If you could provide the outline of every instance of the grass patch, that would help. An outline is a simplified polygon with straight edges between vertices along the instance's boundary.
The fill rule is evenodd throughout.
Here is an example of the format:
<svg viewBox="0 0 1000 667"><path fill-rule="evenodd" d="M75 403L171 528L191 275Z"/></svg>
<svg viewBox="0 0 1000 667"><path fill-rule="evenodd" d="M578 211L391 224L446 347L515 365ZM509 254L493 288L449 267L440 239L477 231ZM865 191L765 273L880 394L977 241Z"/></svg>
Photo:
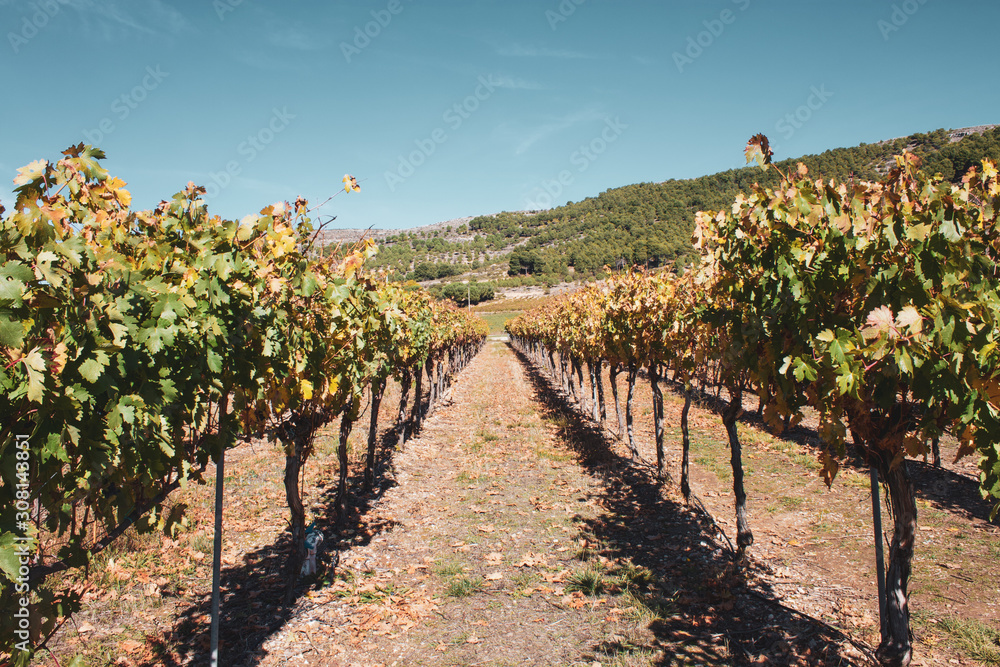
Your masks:
<svg viewBox="0 0 1000 667"><path fill-rule="evenodd" d="M433 573L442 577L450 577L464 573L464 567L460 563L454 562L447 562L449 563L436 564L433 568Z"/></svg>
<svg viewBox="0 0 1000 667"><path fill-rule="evenodd" d="M476 434L480 438L485 442L494 442L500 439L498 435L494 433L483 430L481 430Z"/></svg>
<svg viewBox="0 0 1000 667"><path fill-rule="evenodd" d="M567 431L570 425L570 419L567 415L560 413L556 413L545 417L544 421L552 426L556 431L561 433Z"/></svg>
<svg viewBox="0 0 1000 667"><path fill-rule="evenodd" d="M544 297L504 298L496 298L493 300L483 302L472 307L472 311L483 317L488 313L500 313L516 315L523 311L532 309L544 305L554 297L549 296Z"/></svg>
<svg viewBox="0 0 1000 667"><path fill-rule="evenodd" d="M489 335L500 335L505 333L505 325L509 320L518 316L521 312L509 311L500 311L496 312L486 312L480 313L480 317L485 321L489 328Z"/></svg>
<svg viewBox="0 0 1000 667"><path fill-rule="evenodd" d="M868 475L862 474L851 470L847 470L841 472L838 478L845 485L862 490L870 490L870 479Z"/></svg>
<svg viewBox="0 0 1000 667"><path fill-rule="evenodd" d="M406 589L399 589L391 582L385 585L363 586L357 590L358 599L360 604L367 604L380 603L388 597L406 592Z"/></svg>
<svg viewBox="0 0 1000 667"><path fill-rule="evenodd" d="M536 446L535 451L536 456L540 459L547 460L559 463L564 463L573 459L573 456L570 452L557 450L540 444Z"/></svg>
<svg viewBox="0 0 1000 667"><path fill-rule="evenodd" d="M822 467L817 458L811 454L799 453L791 456L793 463L812 471L819 471Z"/></svg>
<svg viewBox="0 0 1000 667"><path fill-rule="evenodd" d="M695 457L695 463L716 475L720 482L724 483L728 483L732 481L732 467L728 464L728 460L722 462L718 457L707 454L702 454ZM746 466L744 466L744 471L747 476Z"/></svg>
<svg viewBox="0 0 1000 667"><path fill-rule="evenodd" d="M599 570L595 568L587 568L587 569L574 573L568 578L565 590L569 592L578 591L590 596L597 596L604 592L607 588L607 582L603 573Z"/></svg>
<svg viewBox="0 0 1000 667"><path fill-rule="evenodd" d="M674 598L665 597L657 592L646 594L638 592L626 591L622 596L623 604L629 608L631 617L638 622L645 625L656 620L663 620L671 618L679 613L677 605Z"/></svg>
<svg viewBox="0 0 1000 667"><path fill-rule="evenodd" d="M214 542L214 536L204 532L199 532L192 536L188 544L188 545L192 550L203 553L208 554L213 552Z"/></svg>
<svg viewBox="0 0 1000 667"><path fill-rule="evenodd" d="M643 591L650 589L652 584L656 583L656 578L652 571L647 568L628 562L614 573L619 582L620 587L625 590L630 592Z"/></svg>
<svg viewBox="0 0 1000 667"><path fill-rule="evenodd" d="M788 511L797 510L803 505L804 499L797 497L781 497L778 501L779 505Z"/></svg>
<svg viewBox="0 0 1000 667"><path fill-rule="evenodd" d="M616 647L614 651L610 649L604 650L602 649L601 653L604 657L600 663L602 666L613 667L632 667L638 665L647 665L652 664L657 655L655 650L648 648L631 644L626 644Z"/></svg>
<svg viewBox="0 0 1000 667"><path fill-rule="evenodd" d="M454 578L448 585L445 592L448 597L457 598L464 598L473 595L481 590L482 585L480 581L466 576Z"/></svg>
<svg viewBox="0 0 1000 667"><path fill-rule="evenodd" d="M531 587L541 579L536 572L530 571L519 572L510 578L511 587L515 590L520 590Z"/></svg>
<svg viewBox="0 0 1000 667"><path fill-rule="evenodd" d="M990 665L1000 665L1000 631L978 620L957 618L943 618L938 621L937 627L951 636L964 655L982 663Z"/></svg>

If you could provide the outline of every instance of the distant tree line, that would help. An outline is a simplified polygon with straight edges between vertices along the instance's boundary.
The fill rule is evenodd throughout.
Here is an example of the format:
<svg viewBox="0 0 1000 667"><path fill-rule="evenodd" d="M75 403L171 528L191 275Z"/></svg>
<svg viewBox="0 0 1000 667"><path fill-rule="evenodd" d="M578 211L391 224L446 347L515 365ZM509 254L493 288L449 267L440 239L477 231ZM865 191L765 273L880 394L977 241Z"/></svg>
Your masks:
<svg viewBox="0 0 1000 667"><path fill-rule="evenodd" d="M479 282L474 280L467 283L457 282L432 287L428 290L432 295L440 299L448 299L459 305L475 305L482 302L494 299L495 295L495 286L489 282Z"/></svg>
<svg viewBox="0 0 1000 667"><path fill-rule="evenodd" d="M457 229L462 238L449 241L438 231L426 233L403 232L387 239L375 262L393 269L408 278L421 281L458 275L483 266L494 256L506 254L507 274L535 284L552 284L568 279L602 278L605 267L620 268L633 266L681 268L696 257L691 242L695 214L700 210L719 210L729 206L738 192L749 190L756 182L766 187L778 185L778 173L743 167L692 179L673 179L660 183L641 183L608 190L594 197L539 212L505 212L477 217ZM836 149L775 163L783 173L796 168L798 161L807 165L811 178L876 180L893 162L893 156L907 149L922 158L924 170L953 180L985 157L1000 161L1000 127L979 135L973 134L951 144L948 131L938 130L881 143Z"/></svg>

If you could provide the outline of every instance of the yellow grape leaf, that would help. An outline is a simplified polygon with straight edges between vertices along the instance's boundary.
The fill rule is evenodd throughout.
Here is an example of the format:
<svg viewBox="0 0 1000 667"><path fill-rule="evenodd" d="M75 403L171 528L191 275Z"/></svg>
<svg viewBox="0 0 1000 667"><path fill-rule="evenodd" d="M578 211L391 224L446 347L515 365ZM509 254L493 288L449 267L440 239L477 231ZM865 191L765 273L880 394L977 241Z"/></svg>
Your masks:
<svg viewBox="0 0 1000 667"><path fill-rule="evenodd" d="M364 265L364 258L356 253L353 253L343 261L339 268L341 274L346 277L351 277Z"/></svg>
<svg viewBox="0 0 1000 667"><path fill-rule="evenodd" d="M28 378L28 389L27 396L30 401L41 403L43 398L44 384L45 360L41 353L41 349L36 347L20 360L24 363Z"/></svg>
<svg viewBox="0 0 1000 667"><path fill-rule="evenodd" d="M59 342L53 350L53 354L51 371L53 375L60 375L68 360L68 346L63 342Z"/></svg>
<svg viewBox="0 0 1000 667"><path fill-rule="evenodd" d="M129 206L131 202L131 193L123 188L127 183L117 177L111 177L104 182L109 191L116 195L117 199L125 206Z"/></svg>
<svg viewBox="0 0 1000 667"><path fill-rule="evenodd" d="M13 179L13 183L19 187L25 185L42 176L48 164L47 160L35 160L27 165L18 169L18 175Z"/></svg>
<svg viewBox="0 0 1000 667"><path fill-rule="evenodd" d="M895 325L895 321L891 309L884 305L874 309L867 315L866 322L868 328L862 332L867 339L870 336L865 332L870 330L875 337L884 332L888 332L890 338L896 338L898 334Z"/></svg>
<svg viewBox="0 0 1000 667"><path fill-rule="evenodd" d="M901 328L908 327L911 333L920 333L922 330L922 317L914 306L908 305L899 312L896 317L896 325Z"/></svg>
<svg viewBox="0 0 1000 667"><path fill-rule="evenodd" d="M300 383L300 391L302 395L304 400L310 400L313 395L313 385L310 381L306 380L302 380Z"/></svg>
<svg viewBox="0 0 1000 667"><path fill-rule="evenodd" d="M349 174L345 174L342 180L343 180L345 191L349 193L353 190L356 192L361 190L357 182L356 178Z"/></svg>

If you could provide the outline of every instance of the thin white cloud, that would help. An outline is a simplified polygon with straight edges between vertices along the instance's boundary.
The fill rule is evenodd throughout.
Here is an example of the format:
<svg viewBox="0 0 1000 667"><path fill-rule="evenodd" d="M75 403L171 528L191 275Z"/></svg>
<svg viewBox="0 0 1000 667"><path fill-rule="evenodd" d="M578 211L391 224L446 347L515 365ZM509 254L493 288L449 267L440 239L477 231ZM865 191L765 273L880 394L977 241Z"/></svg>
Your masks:
<svg viewBox="0 0 1000 667"><path fill-rule="evenodd" d="M509 57L539 57L561 59L596 59L597 56L580 52L561 49L550 49L542 47L526 46L516 43L515 44L498 48L497 51L498 55Z"/></svg>
<svg viewBox="0 0 1000 667"><path fill-rule="evenodd" d="M514 155L522 155L529 150L536 144L545 140L554 135L579 125L604 119L605 115L594 109L585 109L574 113L558 117L553 117L531 129L526 131L506 130L513 138L515 144Z"/></svg>

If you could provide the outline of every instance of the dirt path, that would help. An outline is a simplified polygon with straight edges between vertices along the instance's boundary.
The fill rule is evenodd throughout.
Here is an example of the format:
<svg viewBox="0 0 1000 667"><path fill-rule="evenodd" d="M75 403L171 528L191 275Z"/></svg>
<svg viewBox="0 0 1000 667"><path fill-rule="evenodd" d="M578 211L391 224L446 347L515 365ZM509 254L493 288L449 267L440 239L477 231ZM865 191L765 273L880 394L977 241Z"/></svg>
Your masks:
<svg viewBox="0 0 1000 667"><path fill-rule="evenodd" d="M262 665L551 665L746 664L796 659L802 664L850 664L861 655L833 631L768 600L767 590L750 586L736 570L726 544L700 515L684 507L641 466L632 465L602 435L577 418L503 345L491 344L461 376L449 399L394 459L395 484L364 519L371 525L389 527L377 535L353 538L363 545L342 547L333 582L309 593L284 627L264 644Z"/></svg>
<svg viewBox="0 0 1000 667"><path fill-rule="evenodd" d="M613 599L572 592L571 574L589 567L582 559L581 525L599 514L594 498L601 496L601 482L573 463L571 454L557 445L556 427L543 417L523 370L505 346L491 345L471 364L452 389L449 401L427 420L420 434L395 455L395 484L366 520L393 526L363 546L342 551L334 584L308 597L301 612L264 647L269 656L262 664L426 665L485 664L590 665L597 660L595 646L624 639L636 625Z"/></svg>

